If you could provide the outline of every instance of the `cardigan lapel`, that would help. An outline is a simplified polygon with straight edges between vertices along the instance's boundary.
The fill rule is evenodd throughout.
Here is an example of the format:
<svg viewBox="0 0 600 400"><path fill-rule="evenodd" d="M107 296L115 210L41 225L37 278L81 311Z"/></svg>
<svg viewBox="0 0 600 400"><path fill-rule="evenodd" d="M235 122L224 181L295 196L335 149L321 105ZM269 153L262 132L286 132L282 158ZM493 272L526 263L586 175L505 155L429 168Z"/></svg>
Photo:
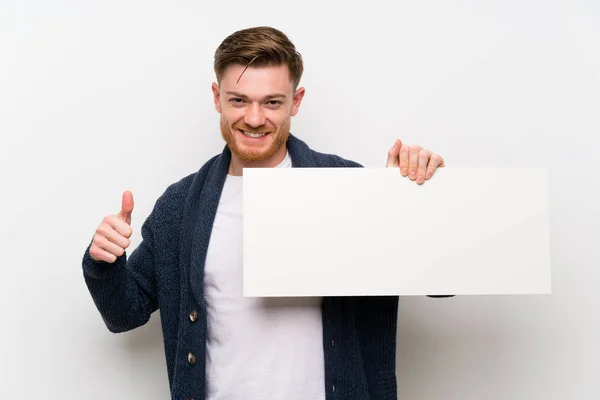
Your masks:
<svg viewBox="0 0 600 400"><path fill-rule="evenodd" d="M188 213L184 214L186 225L184 232L187 240L191 242L189 251L184 250L184 256L189 254L188 264L190 268L189 273L190 287L197 304L203 304L204 265L213 225L223 186L228 172L231 155L230 151L226 145L221 154L209 164L205 179L195 187L192 185Z"/></svg>
<svg viewBox="0 0 600 400"><path fill-rule="evenodd" d="M190 287L197 304L202 304L204 300L204 290L203 286L205 262L213 225L225 180L228 172L231 155L230 149L226 145L221 154L213 159L213 162L206 165L208 169L205 174L199 171L191 186L184 212L182 235L182 261L186 267L190 267L189 271ZM303 141L290 134L286 144L292 160L292 167L297 168L304 168L317 167L311 150ZM202 179L203 174L206 179Z"/></svg>
<svg viewBox="0 0 600 400"><path fill-rule="evenodd" d="M292 161L292 167L297 168L310 168L317 167L316 163L314 159L313 153L306 143L291 134L287 142L287 147L290 154Z"/></svg>

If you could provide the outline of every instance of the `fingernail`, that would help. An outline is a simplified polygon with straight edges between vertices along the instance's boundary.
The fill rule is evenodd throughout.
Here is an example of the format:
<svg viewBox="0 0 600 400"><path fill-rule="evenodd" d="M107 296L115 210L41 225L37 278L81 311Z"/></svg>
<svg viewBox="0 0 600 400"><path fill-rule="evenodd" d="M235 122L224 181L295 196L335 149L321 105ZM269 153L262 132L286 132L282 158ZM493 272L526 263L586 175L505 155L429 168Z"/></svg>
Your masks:
<svg viewBox="0 0 600 400"><path fill-rule="evenodd" d="M407 174L407 169L406 167L402 167L401 170L402 174L405 175Z"/></svg>
<svg viewBox="0 0 600 400"><path fill-rule="evenodd" d="M413 178L415 178L416 173L413 171L410 172L410 177Z"/></svg>
<svg viewBox="0 0 600 400"><path fill-rule="evenodd" d="M419 174L417 178L420 182L423 178L423 175L421 174Z"/></svg>

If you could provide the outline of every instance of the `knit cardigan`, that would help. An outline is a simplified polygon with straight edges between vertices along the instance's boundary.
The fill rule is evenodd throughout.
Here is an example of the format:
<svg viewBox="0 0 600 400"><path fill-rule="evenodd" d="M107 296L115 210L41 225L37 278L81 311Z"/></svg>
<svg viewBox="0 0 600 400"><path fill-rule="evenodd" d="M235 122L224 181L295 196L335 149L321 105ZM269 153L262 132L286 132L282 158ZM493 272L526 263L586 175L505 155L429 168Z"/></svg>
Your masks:
<svg viewBox="0 0 600 400"><path fill-rule="evenodd" d="M150 214L141 227L142 241L130 255L125 254L112 263L95 262L89 255L90 244L84 254L82 262L84 279L95 304L110 332L125 332L144 325L154 311L160 309L165 356L172 399L205 399L205 359L207 328L207 316L203 285L204 265L214 219L231 158L230 150L225 146L222 152L209 160L196 172L169 186L156 202ZM324 383L327 400L388 400L397 398L396 375L396 345L398 296L355 296L351 297L324 297L322 305L323 340L325 376ZM294 167L362 167L357 163L333 155L316 152L291 134L286 144Z"/></svg>

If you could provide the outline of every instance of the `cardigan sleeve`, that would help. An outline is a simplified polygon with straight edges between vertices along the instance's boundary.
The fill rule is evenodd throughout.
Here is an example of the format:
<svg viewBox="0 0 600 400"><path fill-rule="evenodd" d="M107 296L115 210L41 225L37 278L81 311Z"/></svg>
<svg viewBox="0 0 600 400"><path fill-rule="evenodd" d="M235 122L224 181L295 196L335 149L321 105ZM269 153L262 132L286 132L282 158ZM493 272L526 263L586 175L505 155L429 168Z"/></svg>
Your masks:
<svg viewBox="0 0 600 400"><path fill-rule="evenodd" d="M82 263L84 279L95 304L109 330L115 333L128 331L143 325L150 319L150 315L158 309L157 295L154 264L154 225L153 214L150 215L141 227L142 242L128 257L126 252L113 263L100 262L92 259L90 253L91 242L84 254Z"/></svg>
<svg viewBox="0 0 600 400"><path fill-rule="evenodd" d="M352 168L361 168L364 167L360 164L354 161L348 160L338 156L336 156L336 158L339 163L341 167ZM434 298L446 298L453 297L456 295L448 294L444 294L440 295L427 295L427 297Z"/></svg>

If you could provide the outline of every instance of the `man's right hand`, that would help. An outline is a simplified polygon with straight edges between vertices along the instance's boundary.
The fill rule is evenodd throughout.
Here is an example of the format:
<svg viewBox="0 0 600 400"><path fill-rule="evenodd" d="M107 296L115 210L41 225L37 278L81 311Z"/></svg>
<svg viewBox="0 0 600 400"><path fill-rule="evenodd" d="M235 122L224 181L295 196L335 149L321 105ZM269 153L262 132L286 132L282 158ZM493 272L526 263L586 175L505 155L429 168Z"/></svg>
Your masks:
<svg viewBox="0 0 600 400"><path fill-rule="evenodd" d="M103 261L109 263L114 263L118 257L122 256L130 244L130 237L132 233L131 222L131 216L134 206L133 195L129 190L123 193L122 202L122 206L121 210L118 214L106 216L96 230L89 253L92 259L98 262Z"/></svg>

